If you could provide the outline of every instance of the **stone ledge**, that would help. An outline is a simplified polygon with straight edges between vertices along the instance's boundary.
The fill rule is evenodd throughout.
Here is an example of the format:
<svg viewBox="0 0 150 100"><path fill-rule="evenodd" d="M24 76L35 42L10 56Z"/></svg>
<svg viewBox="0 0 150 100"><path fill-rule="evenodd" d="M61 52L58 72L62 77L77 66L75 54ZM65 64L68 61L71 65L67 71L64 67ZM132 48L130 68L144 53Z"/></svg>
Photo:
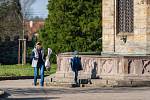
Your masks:
<svg viewBox="0 0 150 100"><path fill-rule="evenodd" d="M122 87L143 87L148 86L149 88L150 84L150 81L117 81L116 83L118 84L113 84L113 86Z"/></svg>
<svg viewBox="0 0 150 100"><path fill-rule="evenodd" d="M76 84L70 83L65 83L55 82L51 82L49 83L45 83L45 86L48 87L71 87L69 88L74 87L76 87L74 85Z"/></svg>
<svg viewBox="0 0 150 100"><path fill-rule="evenodd" d="M130 80L132 81L126 80L119 80L121 81L117 80L90 80L92 81L92 85L99 86L104 86L117 87L137 87L150 86L150 81L134 81Z"/></svg>
<svg viewBox="0 0 150 100"><path fill-rule="evenodd" d="M91 79L91 83L93 84L85 84L85 85L94 87L94 86L98 87L96 86L101 87L137 87L150 86L150 81L134 81L122 80L118 81L120 80L107 80L95 79Z"/></svg>
<svg viewBox="0 0 150 100"><path fill-rule="evenodd" d="M96 79L91 79L91 84L90 82L87 84L83 84L85 83L81 84L77 85L79 86L75 86L75 84L71 82L45 82L45 86L52 87L71 87L69 88L74 87L137 87L150 86L150 81L134 81L130 80L132 81L126 80L110 80Z"/></svg>

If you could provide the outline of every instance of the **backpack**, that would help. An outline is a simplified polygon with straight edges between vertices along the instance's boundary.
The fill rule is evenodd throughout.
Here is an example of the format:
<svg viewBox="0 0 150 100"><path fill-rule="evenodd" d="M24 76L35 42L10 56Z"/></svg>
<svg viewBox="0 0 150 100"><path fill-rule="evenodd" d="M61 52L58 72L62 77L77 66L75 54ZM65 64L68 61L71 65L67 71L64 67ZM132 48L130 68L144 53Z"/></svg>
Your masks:
<svg viewBox="0 0 150 100"><path fill-rule="evenodd" d="M81 58L79 57L73 57L71 60L71 66L73 71L78 70L76 71L84 70L82 69Z"/></svg>

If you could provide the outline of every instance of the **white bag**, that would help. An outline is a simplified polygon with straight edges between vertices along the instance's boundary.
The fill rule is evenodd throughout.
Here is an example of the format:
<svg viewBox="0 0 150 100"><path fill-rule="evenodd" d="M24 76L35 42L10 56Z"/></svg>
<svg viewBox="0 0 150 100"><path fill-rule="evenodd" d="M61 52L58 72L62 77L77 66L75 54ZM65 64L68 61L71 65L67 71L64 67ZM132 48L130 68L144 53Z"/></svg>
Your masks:
<svg viewBox="0 0 150 100"><path fill-rule="evenodd" d="M51 67L50 64L49 58L48 60L46 57L45 66L47 69Z"/></svg>
<svg viewBox="0 0 150 100"><path fill-rule="evenodd" d="M51 67L49 58L52 53L52 51L49 47L48 49L48 53L46 58L45 65L46 69L48 69L49 71L50 67Z"/></svg>
<svg viewBox="0 0 150 100"><path fill-rule="evenodd" d="M33 57L32 63L32 67L37 67L38 60L34 60L34 59Z"/></svg>
<svg viewBox="0 0 150 100"><path fill-rule="evenodd" d="M48 56L51 57L49 56L53 53L52 52L51 48L48 48L48 55L46 56Z"/></svg>

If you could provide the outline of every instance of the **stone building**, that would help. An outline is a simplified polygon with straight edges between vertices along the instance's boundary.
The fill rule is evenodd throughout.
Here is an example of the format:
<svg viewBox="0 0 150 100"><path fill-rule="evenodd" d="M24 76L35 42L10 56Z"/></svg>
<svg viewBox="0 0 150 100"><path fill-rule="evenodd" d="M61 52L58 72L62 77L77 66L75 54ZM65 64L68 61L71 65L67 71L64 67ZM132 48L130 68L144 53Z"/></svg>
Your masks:
<svg viewBox="0 0 150 100"><path fill-rule="evenodd" d="M91 83L95 85L102 86L110 85L113 86L133 86L150 85L150 55L149 57L150 51L150 0L103 0L103 4L102 2L103 8L102 22L103 31L102 35L104 36L102 37L103 45L102 43L103 48L102 55L83 55L85 54L80 55L83 69L79 74L79 79L91 79ZM74 74L71 70L70 65L70 59L72 55L67 53L65 54L59 54L57 57L57 71L55 75L53 78L55 82L72 82ZM99 78L97 79L95 81L95 78Z"/></svg>
<svg viewBox="0 0 150 100"><path fill-rule="evenodd" d="M31 40L34 36L38 35L38 31L44 27L44 20L42 19L38 19L40 20L31 20L33 21L27 20L25 22L25 27L28 37L29 40Z"/></svg>
<svg viewBox="0 0 150 100"><path fill-rule="evenodd" d="M125 54L150 54L150 0L103 0L103 52L106 53Z"/></svg>

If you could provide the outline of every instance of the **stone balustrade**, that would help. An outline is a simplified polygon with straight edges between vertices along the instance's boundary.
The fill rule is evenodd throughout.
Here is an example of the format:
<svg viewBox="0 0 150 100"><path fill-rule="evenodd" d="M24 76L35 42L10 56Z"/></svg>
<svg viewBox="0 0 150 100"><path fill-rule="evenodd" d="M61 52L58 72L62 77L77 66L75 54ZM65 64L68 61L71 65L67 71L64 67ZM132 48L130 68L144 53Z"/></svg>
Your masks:
<svg viewBox="0 0 150 100"><path fill-rule="evenodd" d="M78 55L82 58L81 59L83 70L79 72L79 79L80 77L85 78L96 78L110 80L134 80L149 81L150 79L150 56L145 56L139 55L133 56L135 55L125 55L127 56L119 55ZM72 55L68 54L59 54L57 57L57 71L55 77L55 78L59 80L62 79L66 79L69 81L73 80L74 74L71 69L70 62Z"/></svg>

